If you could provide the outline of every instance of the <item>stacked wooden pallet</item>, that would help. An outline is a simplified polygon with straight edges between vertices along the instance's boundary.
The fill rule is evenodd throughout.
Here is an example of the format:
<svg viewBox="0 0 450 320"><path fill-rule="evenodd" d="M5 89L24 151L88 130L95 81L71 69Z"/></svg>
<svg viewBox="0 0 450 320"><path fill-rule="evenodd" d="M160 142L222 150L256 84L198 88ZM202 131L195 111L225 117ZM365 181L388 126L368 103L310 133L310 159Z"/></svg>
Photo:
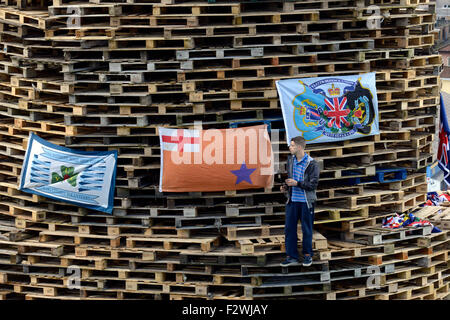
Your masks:
<svg viewBox="0 0 450 320"><path fill-rule="evenodd" d="M422 219L426 219L439 228L444 229L450 229L450 208L447 206L428 206L421 209L414 213L418 217Z"/></svg>
<svg viewBox="0 0 450 320"><path fill-rule="evenodd" d="M431 146L436 125L441 57L430 50L434 42L434 11L420 9L426 0L338 1L210 1L166 0L147 2L53 0L52 4L7 1L0 8L0 229L0 298L104 299L115 298L180 299L184 298L239 299L286 297L321 298L390 298L394 290L390 280L392 267L383 273L383 291L354 290L367 276L367 267L338 265L353 262L355 256L340 258L336 264L326 241L337 235L347 242L360 239L357 230L378 226L381 218L394 212L406 212L425 202L426 176L418 172L432 162ZM246 190L235 192L164 194L158 192L160 153L157 125L189 127L201 120L203 128L225 128L265 122L272 130L284 128L274 81L279 79L363 73L376 70L381 134L338 143L308 145L308 152L322 164L315 224L322 229L314 237L315 249L320 251L312 269L297 267L288 273L278 265L284 256L284 199L277 182L272 190ZM54 143L82 150L118 150L119 155L113 216L23 193L18 190L18 181L30 131ZM421 268L433 268L415 289L403 289L413 269L403 270L398 285L402 290L392 298L415 298L421 287L425 293L419 298L442 298L448 291L448 271L443 271L448 248L445 234L438 237L423 254L415 239L393 238L400 243L391 252L376 250L355 260L379 266L403 253L399 268L420 254L420 259L436 259ZM372 13L366 8L368 4L378 5L385 19L380 28L370 28ZM278 145L282 173L288 152L283 130L278 141L271 139ZM68 289L75 270L80 270L80 287ZM368 250L379 243L359 245L353 252ZM422 231L417 231L420 238L432 237Z"/></svg>
<svg viewBox="0 0 450 320"><path fill-rule="evenodd" d="M354 233L358 236L359 244L339 241L329 241L329 245L332 250L323 253L323 255L329 254L329 258L331 281L331 290L337 300L362 299L388 300L405 299L439 299L447 296L449 283L448 272L448 231L430 234L432 227L420 229L401 229L396 231L376 230L379 228L369 228L361 229Z"/></svg>

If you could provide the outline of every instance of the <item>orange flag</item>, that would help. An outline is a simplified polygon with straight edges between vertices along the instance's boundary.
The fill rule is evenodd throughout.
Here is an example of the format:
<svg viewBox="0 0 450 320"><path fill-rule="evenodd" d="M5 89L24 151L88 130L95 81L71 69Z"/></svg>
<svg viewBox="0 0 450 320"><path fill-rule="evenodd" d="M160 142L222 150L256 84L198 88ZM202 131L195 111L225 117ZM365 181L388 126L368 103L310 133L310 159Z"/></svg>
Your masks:
<svg viewBox="0 0 450 320"><path fill-rule="evenodd" d="M161 150L160 192L223 191L273 187L273 166L274 162L270 139L266 124L248 127L231 129L210 129L209 130L158 128L160 140Z"/></svg>

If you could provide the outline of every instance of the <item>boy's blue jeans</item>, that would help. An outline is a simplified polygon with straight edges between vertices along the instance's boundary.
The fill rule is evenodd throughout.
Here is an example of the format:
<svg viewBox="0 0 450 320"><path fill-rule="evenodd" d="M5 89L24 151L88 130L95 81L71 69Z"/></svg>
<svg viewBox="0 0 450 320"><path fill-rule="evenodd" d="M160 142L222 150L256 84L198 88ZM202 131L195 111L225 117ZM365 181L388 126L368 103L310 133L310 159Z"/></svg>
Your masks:
<svg viewBox="0 0 450 320"><path fill-rule="evenodd" d="M302 244L302 251L303 255L308 254L313 255L312 245L312 241L314 217L314 204L308 209L306 202L294 202L290 201L286 206L285 229L285 233L286 255L292 258L299 260L299 255L297 245L298 240L297 233L297 226L299 218L301 223L303 237Z"/></svg>

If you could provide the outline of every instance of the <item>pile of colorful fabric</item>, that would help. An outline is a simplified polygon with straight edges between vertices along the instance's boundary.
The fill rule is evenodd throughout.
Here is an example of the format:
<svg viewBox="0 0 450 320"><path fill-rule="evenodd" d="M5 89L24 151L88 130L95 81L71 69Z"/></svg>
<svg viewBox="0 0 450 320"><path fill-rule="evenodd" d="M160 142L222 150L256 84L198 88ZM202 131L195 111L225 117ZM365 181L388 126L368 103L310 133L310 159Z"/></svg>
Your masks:
<svg viewBox="0 0 450 320"><path fill-rule="evenodd" d="M396 214L395 216L388 217L383 219L382 223L382 227L385 228L395 229L405 227L421 227L429 225L433 226L432 233L442 232L442 231L427 220L423 220L416 217L411 213L408 214L404 214L400 215Z"/></svg>
<svg viewBox="0 0 450 320"><path fill-rule="evenodd" d="M443 203L446 202L450 202L450 195L446 193L443 193L439 194L436 192L428 192L427 197L427 202L423 205L426 206L439 206Z"/></svg>

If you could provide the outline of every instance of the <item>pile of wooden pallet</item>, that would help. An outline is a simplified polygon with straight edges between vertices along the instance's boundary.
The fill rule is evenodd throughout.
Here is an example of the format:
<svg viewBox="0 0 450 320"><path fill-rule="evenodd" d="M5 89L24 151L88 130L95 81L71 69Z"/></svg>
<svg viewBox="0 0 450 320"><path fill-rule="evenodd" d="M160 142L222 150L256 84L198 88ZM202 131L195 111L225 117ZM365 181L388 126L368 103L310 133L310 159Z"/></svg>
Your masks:
<svg viewBox="0 0 450 320"><path fill-rule="evenodd" d="M429 235L430 229L388 232L377 229L383 217L411 210L426 201L426 175L420 171L433 162L431 147L436 126L441 58L430 50L434 42L434 7L425 0L190 1L186 0L137 1L91 0L16 1L4 0L0 10L0 298L103 299L169 299L200 298L205 299L304 298L351 299L442 298L448 295L448 233ZM158 126L190 127L200 120L204 128L224 128L266 122L272 130L284 128L274 81L279 79L365 73L376 71L381 134L338 143L308 145L308 153L320 162L322 167L318 196L314 241L317 257L312 268L281 268L278 263L284 258L284 199L277 182L271 190L246 190L235 192L164 194L158 192L160 161ZM119 150L114 213L108 215L21 192L17 186L30 131L55 144L83 150ZM380 266L381 283L378 289L366 286L369 266ZM384 20L379 28L372 28L373 16L367 5L377 5ZM283 130L277 143L282 169L288 153ZM78 287L69 286L78 269L81 280Z"/></svg>
<svg viewBox="0 0 450 320"><path fill-rule="evenodd" d="M447 206L427 206L416 212L414 215L422 219L426 219L439 228L444 229L450 229L450 208Z"/></svg>

